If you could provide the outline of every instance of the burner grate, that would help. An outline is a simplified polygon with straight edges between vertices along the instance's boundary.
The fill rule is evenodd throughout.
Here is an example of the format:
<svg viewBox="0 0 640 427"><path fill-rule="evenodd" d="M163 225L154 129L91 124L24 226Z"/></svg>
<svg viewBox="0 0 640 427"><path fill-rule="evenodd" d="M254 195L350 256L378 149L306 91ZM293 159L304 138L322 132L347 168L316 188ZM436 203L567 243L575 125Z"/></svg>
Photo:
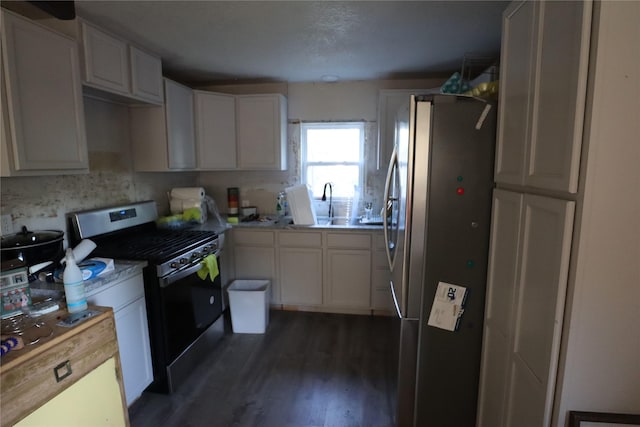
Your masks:
<svg viewBox="0 0 640 427"><path fill-rule="evenodd" d="M148 232L109 237L97 242L98 246L95 252L96 256L103 256L123 259L144 260L158 263L177 256L184 252L214 239L218 236L213 232L190 230L166 230L159 229Z"/></svg>

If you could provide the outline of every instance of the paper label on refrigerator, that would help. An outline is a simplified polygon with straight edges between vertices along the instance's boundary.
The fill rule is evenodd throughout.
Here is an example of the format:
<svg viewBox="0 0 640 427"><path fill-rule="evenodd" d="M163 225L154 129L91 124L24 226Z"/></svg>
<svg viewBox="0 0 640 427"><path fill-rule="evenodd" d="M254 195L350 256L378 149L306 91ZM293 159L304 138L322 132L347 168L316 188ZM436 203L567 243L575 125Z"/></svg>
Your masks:
<svg viewBox="0 0 640 427"><path fill-rule="evenodd" d="M455 331L457 329L460 319L464 312L464 305L466 301L467 289L464 287L444 282L439 282L438 285L428 321L428 325L451 331Z"/></svg>

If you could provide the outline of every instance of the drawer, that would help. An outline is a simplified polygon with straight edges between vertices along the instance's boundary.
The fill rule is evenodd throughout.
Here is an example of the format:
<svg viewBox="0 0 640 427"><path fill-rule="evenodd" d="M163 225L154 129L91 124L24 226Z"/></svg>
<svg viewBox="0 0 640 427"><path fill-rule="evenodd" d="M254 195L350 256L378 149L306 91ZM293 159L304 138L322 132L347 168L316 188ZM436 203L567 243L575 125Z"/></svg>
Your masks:
<svg viewBox="0 0 640 427"><path fill-rule="evenodd" d="M95 293L90 294L87 298L88 304L94 305L112 307L115 313L123 307L140 298L144 297L144 284L142 274L140 274L117 283L111 286L106 286L97 289Z"/></svg>
<svg viewBox="0 0 640 427"><path fill-rule="evenodd" d="M370 249L371 245L371 234L349 233L327 233L327 245L331 248L347 248Z"/></svg>
<svg viewBox="0 0 640 427"><path fill-rule="evenodd" d="M51 341L49 346L41 352L2 372L0 379L2 398L1 404L2 424L11 425L31 412L70 386L114 355L118 352L113 316L111 315L88 328L84 328L83 323L73 328L78 330L73 335L65 334L63 339Z"/></svg>
<svg viewBox="0 0 640 427"><path fill-rule="evenodd" d="M275 241L273 231L265 231L247 230L233 229L233 240L235 245L266 246L273 246Z"/></svg>
<svg viewBox="0 0 640 427"><path fill-rule="evenodd" d="M318 248L322 246L322 233L318 232L280 232L278 238L279 244L283 246L302 247L314 247Z"/></svg>

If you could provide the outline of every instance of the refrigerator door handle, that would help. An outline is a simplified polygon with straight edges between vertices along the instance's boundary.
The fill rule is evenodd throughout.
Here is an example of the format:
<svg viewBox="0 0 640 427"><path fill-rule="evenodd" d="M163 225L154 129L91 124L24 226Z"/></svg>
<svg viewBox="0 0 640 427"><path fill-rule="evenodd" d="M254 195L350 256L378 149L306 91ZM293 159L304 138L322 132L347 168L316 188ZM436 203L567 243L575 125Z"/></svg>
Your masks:
<svg viewBox="0 0 640 427"><path fill-rule="evenodd" d="M392 280L390 280L390 283L391 293L395 309L399 319L403 319L403 317L400 309L395 290L394 285Z"/></svg>
<svg viewBox="0 0 640 427"><path fill-rule="evenodd" d="M389 235L389 217L388 213L390 209L393 209L393 204L394 198L390 198L390 189L392 182L392 178L396 168L398 167L398 159L397 146L395 146L390 159L385 185L384 196L384 205L382 214L385 246L385 250L390 270L393 270L393 267L395 258L391 253L391 249Z"/></svg>

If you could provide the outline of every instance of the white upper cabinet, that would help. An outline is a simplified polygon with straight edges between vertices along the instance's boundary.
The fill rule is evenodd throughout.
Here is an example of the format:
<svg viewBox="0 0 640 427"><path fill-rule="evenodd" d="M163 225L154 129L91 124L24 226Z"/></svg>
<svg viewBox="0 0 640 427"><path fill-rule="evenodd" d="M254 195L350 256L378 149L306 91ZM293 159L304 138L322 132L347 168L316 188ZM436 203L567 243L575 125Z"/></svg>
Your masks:
<svg viewBox="0 0 640 427"><path fill-rule="evenodd" d="M126 42L107 33L81 20L80 25L82 37L83 56L84 62L83 76L86 84L125 95L129 94L130 83L128 50Z"/></svg>
<svg viewBox="0 0 640 427"><path fill-rule="evenodd" d="M165 100L163 106L130 106L130 127L132 148L134 160L134 170L139 171L171 171L192 170L196 169L195 139L194 132L193 91L187 87L165 78Z"/></svg>
<svg viewBox="0 0 640 427"><path fill-rule="evenodd" d="M257 170L286 170L286 150L287 112L286 98L279 94L266 94L262 95L240 95L236 97L236 121L238 164L238 169Z"/></svg>
<svg viewBox="0 0 640 427"><path fill-rule="evenodd" d="M498 141L496 153L496 181L500 183L534 187L570 193L577 193L580 156L585 103L591 23L591 4L587 2L526 2L515 2L505 11L504 18L502 49Z"/></svg>
<svg viewBox="0 0 640 427"><path fill-rule="evenodd" d="M84 111L77 44L71 39L9 12L2 10L2 99L3 123L2 156L2 175L38 175L88 172L88 160L84 122Z"/></svg>
<svg viewBox="0 0 640 427"><path fill-rule="evenodd" d="M85 85L127 98L152 103L159 104L163 103L162 80L162 67L160 58L131 45L126 41L99 28L81 19L80 27L83 51L83 76Z"/></svg>
<svg viewBox="0 0 640 427"><path fill-rule="evenodd" d="M536 34L534 22L535 6L533 2L512 3L512 5L504 12L501 58L500 94L498 128L495 171L495 178L497 182L509 184L524 185L524 158L526 147L529 141L528 137L530 124L528 118L532 79L533 45L534 35Z"/></svg>
<svg viewBox="0 0 640 427"><path fill-rule="evenodd" d="M165 102L166 122L168 146L169 157L168 162L170 169L194 169L196 166L194 125L193 96L192 89L165 78Z"/></svg>
<svg viewBox="0 0 640 427"><path fill-rule="evenodd" d="M129 45L129 49L131 68L131 92L134 97L148 101L152 103L163 103L163 91L162 64L160 58L134 46Z"/></svg>
<svg viewBox="0 0 640 427"><path fill-rule="evenodd" d="M198 169L207 170L224 170L235 169L237 165L235 108L235 95L230 95L198 90L194 91L196 144L198 153L197 164Z"/></svg>

